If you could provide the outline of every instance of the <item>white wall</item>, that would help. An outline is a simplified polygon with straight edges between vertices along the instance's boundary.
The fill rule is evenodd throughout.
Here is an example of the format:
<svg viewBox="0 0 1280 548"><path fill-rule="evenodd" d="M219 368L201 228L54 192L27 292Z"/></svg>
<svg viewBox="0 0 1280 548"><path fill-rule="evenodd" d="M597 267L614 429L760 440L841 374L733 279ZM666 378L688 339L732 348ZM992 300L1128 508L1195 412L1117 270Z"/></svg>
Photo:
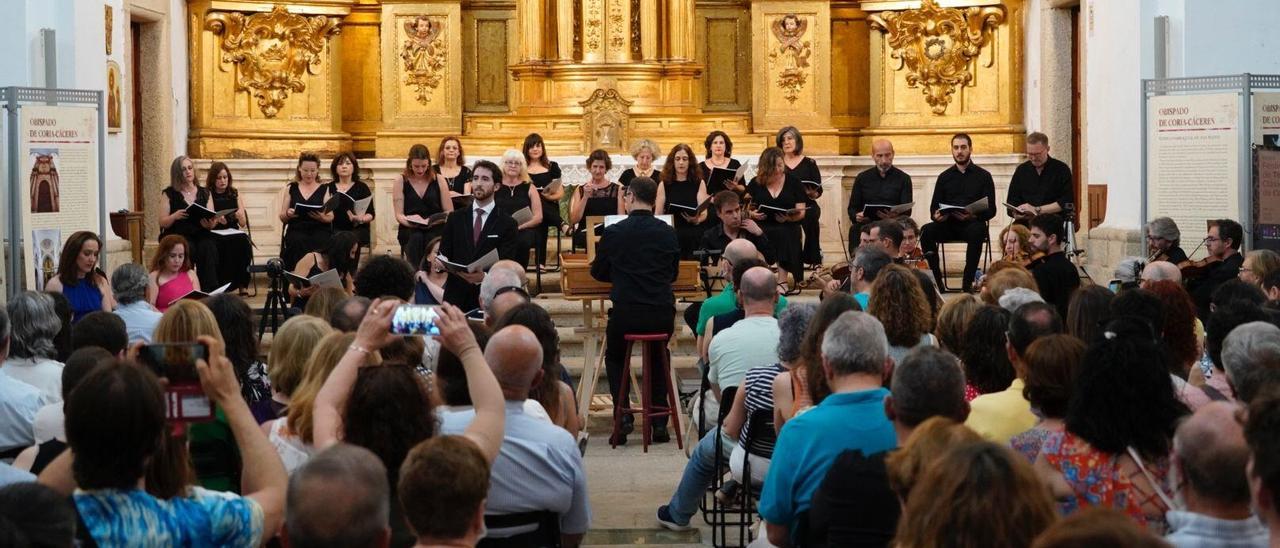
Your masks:
<svg viewBox="0 0 1280 548"><path fill-rule="evenodd" d="M1043 126L1041 116L1041 57L1038 52L1043 40L1041 28L1041 13L1044 8L1044 0L1028 0L1023 9L1024 39L1024 80L1023 87L1024 109L1024 124L1028 131L1036 131Z"/></svg>
<svg viewBox="0 0 1280 548"><path fill-rule="evenodd" d="M1134 32L1140 25L1142 11L1137 1L1087 0L1082 6L1084 33L1084 70L1085 120L1084 139L1087 161L1084 169L1088 184L1108 184L1108 204L1104 226L1123 228L1137 228L1140 223L1138 205L1141 199L1140 184L1140 78L1150 70L1143 70L1140 41L1144 33Z"/></svg>
<svg viewBox="0 0 1280 548"><path fill-rule="evenodd" d="M187 36L188 30L186 14L186 0L169 0L170 50L171 75L173 75L170 84L173 96L173 125L171 135L175 155L186 155L189 124L189 110L188 55Z"/></svg>

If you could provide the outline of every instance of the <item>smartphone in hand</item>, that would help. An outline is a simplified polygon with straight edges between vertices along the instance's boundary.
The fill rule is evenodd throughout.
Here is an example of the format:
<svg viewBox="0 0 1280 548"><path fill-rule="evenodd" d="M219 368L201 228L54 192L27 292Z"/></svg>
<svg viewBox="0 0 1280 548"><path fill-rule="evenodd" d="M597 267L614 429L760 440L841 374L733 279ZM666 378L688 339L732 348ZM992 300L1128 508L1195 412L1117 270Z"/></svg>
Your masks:
<svg viewBox="0 0 1280 548"><path fill-rule="evenodd" d="M137 359L160 378L165 391L166 409L166 418L171 421L181 423L209 422L214 419L213 406L203 391L196 368L196 361L207 360L209 355L208 349L200 342L182 342L180 343L161 343L144 345Z"/></svg>
<svg viewBox="0 0 1280 548"><path fill-rule="evenodd" d="M402 304L397 306L392 319L391 328L391 333L404 336L423 335L433 336L441 334L435 320L439 315L438 306L428 305Z"/></svg>

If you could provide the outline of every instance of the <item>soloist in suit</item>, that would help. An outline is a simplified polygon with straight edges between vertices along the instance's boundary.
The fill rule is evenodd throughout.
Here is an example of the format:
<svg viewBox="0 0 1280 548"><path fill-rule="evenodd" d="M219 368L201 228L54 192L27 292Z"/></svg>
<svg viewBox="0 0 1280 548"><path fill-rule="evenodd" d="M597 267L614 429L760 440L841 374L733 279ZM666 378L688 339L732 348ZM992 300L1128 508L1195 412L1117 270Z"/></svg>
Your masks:
<svg viewBox="0 0 1280 548"><path fill-rule="evenodd" d="M475 211L477 204L453 211L446 222L442 236L439 253L453 263L468 264L496 248L501 259L515 259L517 255L517 224L509 215L490 203L490 212L484 216L482 229L477 241L473 231L476 215ZM466 312L479 307L479 285L471 283L456 275L450 274L446 281L444 289L444 300Z"/></svg>

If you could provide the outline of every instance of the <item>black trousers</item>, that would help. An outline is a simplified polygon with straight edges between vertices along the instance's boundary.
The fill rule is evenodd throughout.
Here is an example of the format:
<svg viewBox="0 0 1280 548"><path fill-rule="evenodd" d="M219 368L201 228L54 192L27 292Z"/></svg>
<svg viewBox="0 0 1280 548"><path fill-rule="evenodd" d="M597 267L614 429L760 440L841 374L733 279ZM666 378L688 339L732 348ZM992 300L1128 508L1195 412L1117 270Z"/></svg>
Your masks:
<svg viewBox="0 0 1280 548"><path fill-rule="evenodd" d="M559 202L542 200L543 220L542 224L534 230L534 240L533 244L535 263L541 265L547 265L547 251L550 229L555 226L558 235L559 228L563 222L560 213Z"/></svg>
<svg viewBox="0 0 1280 548"><path fill-rule="evenodd" d="M248 267L252 260L252 250L248 235L238 235L226 236L214 235L210 238L214 241L217 251L218 259L217 274L220 284L208 288L201 282L202 289L209 291L227 283L232 283L231 289L247 288L249 281Z"/></svg>
<svg viewBox="0 0 1280 548"><path fill-rule="evenodd" d="M821 209L815 200L807 200L806 205L807 209L802 223L804 238L804 244L802 254L803 262L807 264L820 264L822 260L822 252L820 244L820 225Z"/></svg>
<svg viewBox="0 0 1280 548"><path fill-rule="evenodd" d="M203 291L211 291L219 287L229 279L219 284L219 251L214 239L220 236L210 233L189 239L191 248L188 252L197 269L197 276Z"/></svg>
<svg viewBox="0 0 1280 548"><path fill-rule="evenodd" d="M800 222L791 222L789 223L778 223L762 224L762 228L766 236L774 247L778 265L786 272L790 273L795 278L787 285L792 289L805 279L804 272L804 265L801 255L803 234Z"/></svg>
<svg viewBox="0 0 1280 548"><path fill-rule="evenodd" d="M971 288L987 234L988 228L985 221L975 219L968 221L949 220L928 223L921 230L920 241L923 251L938 284L942 288L942 273L939 265L938 246L939 242L964 241L966 246L965 264L963 274L963 290L968 292Z"/></svg>
<svg viewBox="0 0 1280 548"><path fill-rule="evenodd" d="M645 334L660 333L671 335L674 330L674 308L670 306L622 305L613 307L610 311L606 331L605 362L610 391L616 406L626 397L620 395L623 372L623 363L626 357L626 342L623 337L628 334ZM651 402L655 405L666 405L667 391L666 380L668 372L657 366L651 372L651 378L642 379L650 386ZM633 371L639 372L642 365L641 358L638 354L632 361ZM667 347L658 343L648 343L654 346L653 351L667 353ZM651 424L665 426L668 418L662 417L653 419ZM640 387L635 387L637 394Z"/></svg>

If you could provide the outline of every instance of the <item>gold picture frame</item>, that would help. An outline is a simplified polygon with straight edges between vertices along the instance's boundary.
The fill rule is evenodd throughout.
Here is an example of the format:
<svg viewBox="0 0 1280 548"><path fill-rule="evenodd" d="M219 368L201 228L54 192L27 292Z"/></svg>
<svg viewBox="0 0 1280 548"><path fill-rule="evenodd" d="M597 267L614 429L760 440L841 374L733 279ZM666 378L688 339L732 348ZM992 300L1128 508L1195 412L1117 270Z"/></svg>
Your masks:
<svg viewBox="0 0 1280 548"><path fill-rule="evenodd" d="M114 61L108 61L107 66L106 91L107 127L109 133L117 133L121 131L123 122L122 95L122 78L120 66Z"/></svg>

